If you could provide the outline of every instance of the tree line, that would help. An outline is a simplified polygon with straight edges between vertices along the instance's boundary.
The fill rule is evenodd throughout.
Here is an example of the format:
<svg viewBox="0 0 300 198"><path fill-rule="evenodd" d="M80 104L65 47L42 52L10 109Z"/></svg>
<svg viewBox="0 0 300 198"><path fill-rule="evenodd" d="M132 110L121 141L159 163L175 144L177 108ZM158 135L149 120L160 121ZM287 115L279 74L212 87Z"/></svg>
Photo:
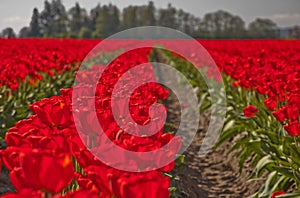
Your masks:
<svg viewBox="0 0 300 198"><path fill-rule="evenodd" d="M46 37L61 38L104 38L125 29L142 26L164 26L179 30L188 34L193 37L211 39L228 39L233 38L237 39L252 38L264 39L265 38L279 38L280 34L278 26L274 22L269 19L257 18L246 27L244 20L240 17L223 10L205 14L203 18L197 17L180 9L176 8L170 4L165 8L156 8L151 0L147 5L137 6L128 6L121 11L117 6L112 4L104 5L99 4L88 12L77 3L67 11L61 0L53 0L50 2L46 0L42 12L34 8L29 26L23 27L17 35L11 27L6 28L0 33L0 37L10 38L15 37L25 38L32 37L42 38ZM296 26L290 29L286 37L293 38L300 38L300 27Z"/></svg>

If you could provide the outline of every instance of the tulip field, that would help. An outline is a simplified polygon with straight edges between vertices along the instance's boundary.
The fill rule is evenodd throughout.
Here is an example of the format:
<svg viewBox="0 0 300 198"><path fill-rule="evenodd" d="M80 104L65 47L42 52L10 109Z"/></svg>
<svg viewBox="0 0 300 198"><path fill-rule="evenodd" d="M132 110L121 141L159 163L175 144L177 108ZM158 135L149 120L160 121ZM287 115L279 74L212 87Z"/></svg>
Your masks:
<svg viewBox="0 0 300 198"><path fill-rule="evenodd" d="M0 195L5 198L16 197L48 198L53 197L79 198L84 197L119 198L157 198L178 197L176 186L176 167L184 165L184 155L179 154L184 140L166 126L158 127L166 121L159 119L166 114L165 107L153 112L152 104L164 104L169 95L169 89L157 83L155 73L150 64L158 60L174 67L189 79L193 87L199 87L197 95L205 97L199 112L207 111L212 105L206 91L198 81L199 76L194 73L198 65L194 50L183 39L172 43L186 51L196 68L190 68L191 64L185 57L166 50L158 50L154 47L140 48L123 53L116 43L121 42L131 44L131 40L121 40L106 46L106 50L94 55L99 57L95 63L86 59L87 55L101 40L45 39L0 39L0 172L8 173L14 191ZM215 81L224 83L226 95L226 114L222 132L214 148L230 142L231 146L223 157L232 152L238 157L239 161L236 165L242 172L246 162L250 161L252 172L248 179L249 183L259 181L262 185L252 197L273 198L278 197L300 197L300 40L197 40L210 54L222 75L222 80L216 77L213 70L205 70L207 76ZM134 86L135 76L127 75L125 79L115 87L120 78L129 70L140 64L147 64L136 72L141 79L154 82L146 83L134 90L127 104L122 96ZM152 157L139 156L139 161L124 152L115 152L107 145L112 141L117 147L136 153L150 152L163 148ZM155 134L145 137L143 132L136 130L137 135L127 132L135 127L132 121L142 126L150 124ZM93 154L100 156L110 156L114 161L107 164ZM91 64L88 68L78 70L83 59ZM104 57L117 54L117 58L108 63ZM129 106L130 115L123 116L125 105ZM99 134L98 124L103 130L103 134ZM118 99L113 102L112 94ZM124 169L118 169L120 163ZM95 114L89 111L94 108ZM98 79L99 72L103 76ZM120 115L117 119L114 113ZM113 103L116 107L112 110Z"/></svg>

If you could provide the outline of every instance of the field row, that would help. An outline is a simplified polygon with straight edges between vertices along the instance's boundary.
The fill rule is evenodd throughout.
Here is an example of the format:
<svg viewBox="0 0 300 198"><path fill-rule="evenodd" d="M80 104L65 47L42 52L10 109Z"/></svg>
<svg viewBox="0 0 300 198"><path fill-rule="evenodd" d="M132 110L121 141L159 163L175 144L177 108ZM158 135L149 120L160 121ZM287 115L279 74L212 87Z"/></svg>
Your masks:
<svg viewBox="0 0 300 198"><path fill-rule="evenodd" d="M167 98L169 90L158 84L155 70L149 63L159 59L174 67L188 79L202 103L201 112L215 107L213 93L227 101L224 124L217 146L238 137L231 150L238 150L241 171L245 161L251 159L254 171L250 181L262 180L264 184L254 197L268 197L282 194L286 197L296 197L300 195L300 150L299 146L300 122L300 41L258 41L216 41L198 40L204 48L188 40L173 41L167 40L138 42L133 40L127 41L115 41L98 48L94 48L99 41L93 40L0 40L1 45L0 100L1 135L3 139L0 159L10 174L11 181L17 192L3 197L50 197L161 197L176 196L172 172L177 163L182 163L182 157L175 159L185 141L179 136L163 127L167 112L160 102ZM208 90L205 83L213 84ZM138 69L134 69L135 65L140 65ZM80 66L82 59L84 63Z"/></svg>

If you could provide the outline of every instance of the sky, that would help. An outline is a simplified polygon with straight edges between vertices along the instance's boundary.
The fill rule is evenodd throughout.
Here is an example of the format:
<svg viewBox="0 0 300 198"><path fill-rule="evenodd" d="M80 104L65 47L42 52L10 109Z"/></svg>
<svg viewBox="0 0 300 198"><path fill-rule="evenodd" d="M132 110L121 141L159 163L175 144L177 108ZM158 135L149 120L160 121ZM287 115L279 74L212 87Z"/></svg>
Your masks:
<svg viewBox="0 0 300 198"><path fill-rule="evenodd" d="M222 9L230 12L235 15L239 15L247 24L255 19L259 17L264 18L268 18L274 21L280 27L287 27L295 25L300 25L300 0L226 0L152 0L157 8L167 7L168 3L171 3L175 7L180 8L201 18L207 13ZM12 27L17 33L23 26L28 26L32 13L33 7L38 7L39 11L43 10L44 0L1 0L0 5L0 30L1 30L7 27ZM99 3L103 5L110 3L116 5L121 9L129 5L140 5L147 4L149 0L61 0L68 10L72 6L77 2L79 2L81 6L89 10L94 7Z"/></svg>

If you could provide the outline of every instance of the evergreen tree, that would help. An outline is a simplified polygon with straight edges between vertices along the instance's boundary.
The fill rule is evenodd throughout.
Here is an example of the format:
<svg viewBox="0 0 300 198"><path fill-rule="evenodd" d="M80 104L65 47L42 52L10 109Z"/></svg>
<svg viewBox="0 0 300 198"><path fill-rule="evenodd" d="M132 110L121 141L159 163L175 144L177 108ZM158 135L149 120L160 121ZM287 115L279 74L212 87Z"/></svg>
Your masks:
<svg viewBox="0 0 300 198"><path fill-rule="evenodd" d="M107 33L109 28L108 27L109 25L107 19L108 21L109 16L109 12L108 5L107 7L106 5L102 7L101 10L96 19L95 30L93 33L93 37L95 38L99 37L102 38L106 37Z"/></svg>
<svg viewBox="0 0 300 198"><path fill-rule="evenodd" d="M67 24L68 20L66 11L64 6L61 1L62 0L54 0L50 3L46 0L44 4L44 9L41 13L40 16L40 20L42 32L43 37L63 37L67 36Z"/></svg>
<svg viewBox="0 0 300 198"><path fill-rule="evenodd" d="M119 11L117 7L110 4L111 5L107 6L106 5L102 7L96 20L95 30L93 33L93 37L96 38L104 38L113 34L117 32L119 28L119 22L120 24L119 17Z"/></svg>
<svg viewBox="0 0 300 198"><path fill-rule="evenodd" d="M159 12L158 25L166 27L174 28L175 30L178 26L176 16L177 10L170 4L168 4L168 8L164 9L160 9Z"/></svg>
<svg viewBox="0 0 300 198"><path fill-rule="evenodd" d="M80 3L76 3L75 7L72 7L69 11L68 13L69 17L69 36L72 37L78 37L81 30L86 26L87 26L88 20L86 10L81 8L79 4ZM86 27L85 29L87 29Z"/></svg>
<svg viewBox="0 0 300 198"><path fill-rule="evenodd" d="M53 33L53 24L54 18L51 6L51 4L46 0L44 3L44 9L41 13L40 15L41 29L42 34L44 37L48 37L52 35Z"/></svg>
<svg viewBox="0 0 300 198"><path fill-rule="evenodd" d="M67 31L68 19L66 10L64 6L61 1L62 0L52 0L52 4L51 6L52 10L53 22L53 34L50 36L57 37L66 37L67 35Z"/></svg>
<svg viewBox="0 0 300 198"><path fill-rule="evenodd" d="M155 9L156 10L153 2L151 0L148 4L147 8L146 6L145 18L144 16L145 24L143 25L151 26L156 25L155 13Z"/></svg>
<svg viewBox="0 0 300 198"><path fill-rule="evenodd" d="M128 7L123 9L122 17L122 21L121 28L124 29L136 27L138 26L137 17L137 7L135 6L130 6Z"/></svg>
<svg viewBox="0 0 300 198"><path fill-rule="evenodd" d="M120 12L118 8L116 7L118 6L114 6L111 4L109 5L110 15L110 25L108 34L110 34L108 35L114 34L118 32L120 28Z"/></svg>
<svg viewBox="0 0 300 198"><path fill-rule="evenodd" d="M137 17L137 22L138 26L152 26L156 24L155 13L155 8L153 2L150 1L148 4L149 5L140 6L136 6L136 10L135 10L137 14L136 19Z"/></svg>
<svg viewBox="0 0 300 198"><path fill-rule="evenodd" d="M90 15L88 25L88 30L89 28L91 32L94 32L96 29L96 21L100 13L101 9L101 5L100 4L96 4L98 5L90 11Z"/></svg>
<svg viewBox="0 0 300 198"><path fill-rule="evenodd" d="M41 29L39 16L39 12L37 8L34 8L33 13L29 27L29 37L41 37Z"/></svg>

